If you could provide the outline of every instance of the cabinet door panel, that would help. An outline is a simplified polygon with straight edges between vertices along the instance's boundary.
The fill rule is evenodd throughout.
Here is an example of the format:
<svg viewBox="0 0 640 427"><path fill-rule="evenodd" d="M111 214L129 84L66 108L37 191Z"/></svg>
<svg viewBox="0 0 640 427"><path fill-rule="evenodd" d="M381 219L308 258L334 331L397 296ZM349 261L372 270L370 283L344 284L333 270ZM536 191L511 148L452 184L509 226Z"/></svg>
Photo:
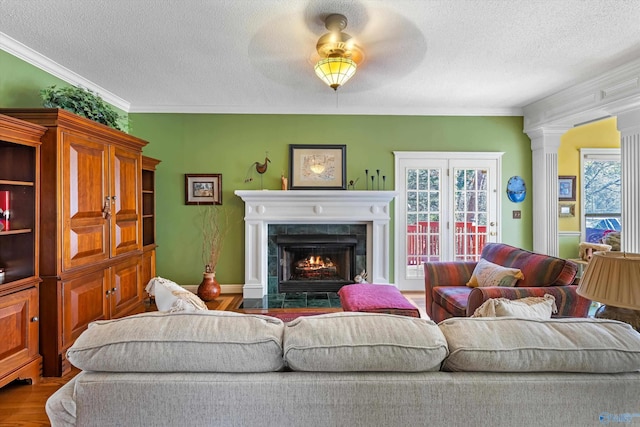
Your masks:
<svg viewBox="0 0 640 427"><path fill-rule="evenodd" d="M87 327L90 322L105 319L108 310L107 299L105 292L108 284L105 270L101 270L81 277L62 282L62 318L63 322L62 341L61 346L64 347L71 344Z"/></svg>
<svg viewBox="0 0 640 427"><path fill-rule="evenodd" d="M38 323L31 320L38 315L38 290L33 288L11 294L0 299L0 331L2 331L2 338L0 342L0 372L7 372L28 361L38 354Z"/></svg>
<svg viewBox="0 0 640 427"><path fill-rule="evenodd" d="M63 149L63 178L62 205L63 249L63 269L68 270L79 266L91 264L108 258L108 223L104 218L102 210L107 196L108 185L106 177L108 164L108 151L106 146L100 143L94 142L73 134L62 133Z"/></svg>
<svg viewBox="0 0 640 427"><path fill-rule="evenodd" d="M141 170L141 154L118 148L113 149L111 176L112 176L112 189L111 193L115 198L112 204L113 218L111 255L115 256L141 249L141 221L140 202L141 184L140 180Z"/></svg>
<svg viewBox="0 0 640 427"><path fill-rule="evenodd" d="M112 286L110 297L111 318L119 317L126 314L130 314L131 309L139 304L141 300L139 285L140 281L140 257L135 257L117 264L112 267Z"/></svg>

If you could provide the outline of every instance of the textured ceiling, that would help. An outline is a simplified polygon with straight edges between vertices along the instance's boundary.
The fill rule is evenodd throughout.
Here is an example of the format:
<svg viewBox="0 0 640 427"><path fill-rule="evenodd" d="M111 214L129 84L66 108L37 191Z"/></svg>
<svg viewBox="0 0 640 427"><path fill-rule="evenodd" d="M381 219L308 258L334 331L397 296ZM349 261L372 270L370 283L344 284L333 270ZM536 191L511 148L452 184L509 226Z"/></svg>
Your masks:
<svg viewBox="0 0 640 427"><path fill-rule="evenodd" d="M579 82L640 57L640 0L308 0L0 0L0 32L131 104L130 111L252 113L423 114L519 114L523 106ZM316 77L312 68L316 40L324 33L323 18L329 13L342 13L350 20L345 31L355 37L364 48L366 57L354 78L335 93Z"/></svg>

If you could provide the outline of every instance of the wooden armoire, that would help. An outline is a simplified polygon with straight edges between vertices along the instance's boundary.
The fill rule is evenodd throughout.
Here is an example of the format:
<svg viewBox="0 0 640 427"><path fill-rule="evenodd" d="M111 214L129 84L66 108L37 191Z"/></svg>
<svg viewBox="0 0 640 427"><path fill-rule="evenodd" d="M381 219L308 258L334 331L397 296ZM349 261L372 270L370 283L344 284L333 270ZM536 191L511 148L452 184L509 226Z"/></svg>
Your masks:
<svg viewBox="0 0 640 427"><path fill-rule="evenodd" d="M44 126L47 130L41 141L40 258L40 351L43 357L43 376L59 376L69 371L70 366L65 356L67 350L92 321L119 317L144 311L142 208L142 149L148 142L60 109L1 109L0 113Z"/></svg>

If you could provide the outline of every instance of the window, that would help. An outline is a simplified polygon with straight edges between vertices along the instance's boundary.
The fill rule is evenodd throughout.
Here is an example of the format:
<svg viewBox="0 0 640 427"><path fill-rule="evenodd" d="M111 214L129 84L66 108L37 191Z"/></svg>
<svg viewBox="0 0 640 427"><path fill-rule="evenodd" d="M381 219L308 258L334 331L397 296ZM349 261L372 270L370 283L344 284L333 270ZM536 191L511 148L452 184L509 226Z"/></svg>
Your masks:
<svg viewBox="0 0 640 427"><path fill-rule="evenodd" d="M612 231L620 231L622 227L621 220L621 166L619 149L581 149L581 183L582 207L581 211L582 229L582 240L588 242L599 243L606 234Z"/></svg>

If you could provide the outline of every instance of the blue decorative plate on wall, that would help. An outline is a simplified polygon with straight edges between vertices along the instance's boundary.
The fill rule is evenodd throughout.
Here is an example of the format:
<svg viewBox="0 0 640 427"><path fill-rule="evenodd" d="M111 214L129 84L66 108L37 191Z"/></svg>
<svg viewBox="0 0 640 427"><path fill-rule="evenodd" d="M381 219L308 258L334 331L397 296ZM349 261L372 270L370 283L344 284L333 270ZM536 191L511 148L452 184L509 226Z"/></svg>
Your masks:
<svg viewBox="0 0 640 427"><path fill-rule="evenodd" d="M507 190L506 190L509 200L515 203L519 203L524 201L526 196L526 188L524 180L519 176L514 176L509 179L507 185Z"/></svg>

